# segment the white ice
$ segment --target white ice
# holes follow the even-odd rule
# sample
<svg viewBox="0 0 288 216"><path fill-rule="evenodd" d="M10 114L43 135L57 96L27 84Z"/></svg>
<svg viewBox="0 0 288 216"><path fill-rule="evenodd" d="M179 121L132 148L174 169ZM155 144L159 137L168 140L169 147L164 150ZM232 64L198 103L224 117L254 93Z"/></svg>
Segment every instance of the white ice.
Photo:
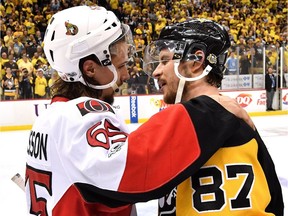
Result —
<svg viewBox="0 0 288 216"><path fill-rule="evenodd" d="M24 178L25 168L25 157L27 141L28 141L29 131L15 131L11 132L0 132L0 172L0 216L21 216L26 214L25 194L18 186L11 181L11 177L18 173L20 173ZM288 173L287 169L288 161L288 115L273 115L275 116L253 117L253 120L273 159L275 164L277 173L279 177L282 186L284 199L284 204L288 205ZM157 215L157 202L154 200L149 202L137 204L138 216L152 216ZM140 125L130 125L132 131ZM288 210L286 207L284 215L288 216Z"/></svg>

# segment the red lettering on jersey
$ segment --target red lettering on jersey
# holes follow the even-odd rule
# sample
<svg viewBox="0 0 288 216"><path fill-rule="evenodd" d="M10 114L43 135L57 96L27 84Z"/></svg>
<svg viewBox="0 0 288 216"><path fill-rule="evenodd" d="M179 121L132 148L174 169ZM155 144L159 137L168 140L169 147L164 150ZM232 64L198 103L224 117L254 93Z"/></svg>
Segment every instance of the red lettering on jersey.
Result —
<svg viewBox="0 0 288 216"><path fill-rule="evenodd" d="M30 166L26 165L26 169L25 184L29 183L30 195L31 203L30 210L30 214L45 216L48 216L47 207L47 201L45 198L37 196L36 185L42 187L46 188L46 189L51 196L52 194L52 173L47 171L39 170L36 169Z"/></svg>
<svg viewBox="0 0 288 216"><path fill-rule="evenodd" d="M98 123L89 128L86 134L88 144L93 147L102 147L106 149L110 149L110 144L114 144L120 142L125 142L127 138L128 134L119 130L120 129L116 127L107 120L105 119L102 127L102 122L98 122Z"/></svg>
<svg viewBox="0 0 288 216"><path fill-rule="evenodd" d="M83 102L82 102L76 105L77 106L79 110L82 115L83 116L89 113L93 113L110 112L114 113L114 111L110 105L101 101L95 100L88 100Z"/></svg>

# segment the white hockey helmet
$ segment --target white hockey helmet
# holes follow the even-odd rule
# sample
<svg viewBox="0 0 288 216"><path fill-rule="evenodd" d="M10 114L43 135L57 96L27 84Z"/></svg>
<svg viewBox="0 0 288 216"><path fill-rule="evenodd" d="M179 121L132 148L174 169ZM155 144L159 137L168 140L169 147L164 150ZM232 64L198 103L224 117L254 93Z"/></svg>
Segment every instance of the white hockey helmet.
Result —
<svg viewBox="0 0 288 216"><path fill-rule="evenodd" d="M120 22L114 13L105 9L104 7L94 6L77 6L63 10L53 15L47 27L44 39L44 52L52 68L56 70L61 78L62 79L67 82L81 82L84 84L96 89L102 89L110 87L117 82L117 72L111 61L111 52L109 48L112 43L119 40L122 35L132 35L129 27L122 24ZM103 66L108 66L114 76L113 82L103 86L86 83L79 68L79 60L94 53Z"/></svg>

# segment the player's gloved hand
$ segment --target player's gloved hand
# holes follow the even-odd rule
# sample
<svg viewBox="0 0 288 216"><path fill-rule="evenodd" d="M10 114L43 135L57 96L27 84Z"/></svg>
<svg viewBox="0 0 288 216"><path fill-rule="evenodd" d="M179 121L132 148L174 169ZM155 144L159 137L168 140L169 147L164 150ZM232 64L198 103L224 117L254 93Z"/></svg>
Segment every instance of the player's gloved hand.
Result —
<svg viewBox="0 0 288 216"><path fill-rule="evenodd" d="M227 96L219 95L209 95L211 98L215 100L219 103L226 109L230 112L237 116L239 118L243 119L249 126L255 130L255 126L252 120L246 111L238 104L236 100L231 98Z"/></svg>

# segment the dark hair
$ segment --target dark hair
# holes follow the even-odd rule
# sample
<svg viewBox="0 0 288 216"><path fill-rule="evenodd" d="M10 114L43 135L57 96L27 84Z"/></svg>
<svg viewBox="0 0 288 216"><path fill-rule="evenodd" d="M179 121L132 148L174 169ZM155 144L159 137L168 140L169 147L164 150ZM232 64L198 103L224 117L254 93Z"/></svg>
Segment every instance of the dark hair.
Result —
<svg viewBox="0 0 288 216"><path fill-rule="evenodd" d="M55 96L62 96L67 98L71 100L82 96L86 96L94 98L99 98L101 94L101 92L103 91L94 89L85 85L80 82L66 82L64 81L60 78L59 77L51 87L51 93L52 97Z"/></svg>
<svg viewBox="0 0 288 216"><path fill-rule="evenodd" d="M206 79L209 84L213 86L216 86L218 89L221 85L221 84L223 77L223 73L222 75L218 73L216 73L210 72L206 77Z"/></svg>

